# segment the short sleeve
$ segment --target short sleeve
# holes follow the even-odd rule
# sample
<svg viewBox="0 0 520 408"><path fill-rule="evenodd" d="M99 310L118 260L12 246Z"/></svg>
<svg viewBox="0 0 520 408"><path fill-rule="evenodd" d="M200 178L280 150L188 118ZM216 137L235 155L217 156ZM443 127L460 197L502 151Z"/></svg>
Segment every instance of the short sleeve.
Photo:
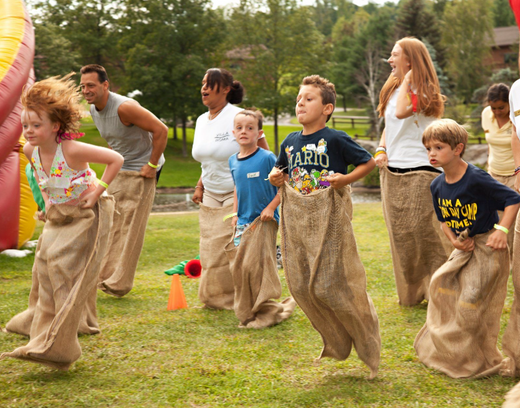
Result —
<svg viewBox="0 0 520 408"><path fill-rule="evenodd" d="M440 209L437 202L438 198L437 190L435 187L433 181L431 185L430 184L430 189L432 197L433 205L437 218L440 222L444 222L444 218L443 217Z"/></svg>
<svg viewBox="0 0 520 408"><path fill-rule="evenodd" d="M479 184L481 184L484 188L486 195L493 204L495 210L503 211L508 206L520 203L520 195L510 188L492 178L489 174L481 170L479 176L480 180Z"/></svg>
<svg viewBox="0 0 520 408"><path fill-rule="evenodd" d="M352 164L355 166L368 162L372 157L369 152L358 144L349 136L345 132L344 137L340 136L339 138L341 145L341 149L343 158L347 165Z"/></svg>
<svg viewBox="0 0 520 408"><path fill-rule="evenodd" d="M288 173L288 167L287 156L285 151L286 141L284 140L285 141L281 143L279 155L275 163L275 166L282 169L283 168L285 173Z"/></svg>

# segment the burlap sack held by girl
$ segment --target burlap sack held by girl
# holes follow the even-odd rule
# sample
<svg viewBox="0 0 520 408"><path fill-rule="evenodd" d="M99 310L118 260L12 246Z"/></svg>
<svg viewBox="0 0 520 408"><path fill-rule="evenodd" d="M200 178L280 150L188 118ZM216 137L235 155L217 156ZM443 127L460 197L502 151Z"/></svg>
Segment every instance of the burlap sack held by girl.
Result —
<svg viewBox="0 0 520 408"><path fill-rule="evenodd" d="M395 280L400 304L406 306L412 306L418 304L424 299L428 299L428 292L431 276L447 259L453 248L441 230L433 207L430 187L431 183L439 174L428 171L417 171L400 174L390 172L385 166L380 171L383 213L389 234Z"/></svg>
<svg viewBox="0 0 520 408"><path fill-rule="evenodd" d="M109 231L111 227L114 208L113 197L100 197L96 205L89 209L82 209L78 206L60 205L51 206L48 211L46 224L41 236L35 260L33 273L37 273L39 285L38 298L30 330L30 342L25 346L20 347L9 353L2 353L0 360L9 357L35 362L66 371L81 355L81 349L77 334L79 325L82 318L87 300L96 286L100 265L107 248Z"/></svg>
<svg viewBox="0 0 520 408"><path fill-rule="evenodd" d="M107 190L108 194L113 195L116 201L113 225L110 235L109 247L101 268L98 287L103 291L117 297L122 297L131 291L139 259L144 242L144 236L155 193L156 180L152 178L143 178L138 171L120 171Z"/></svg>
<svg viewBox="0 0 520 408"><path fill-rule="evenodd" d="M199 215L200 237L200 258L202 269L199 287L199 299L207 307L215 309L224 309L233 310L234 300L234 291L233 278L230 269L229 261L224 249L233 236L233 229L230 218L223 221L224 217L233 212L233 205L218 208L205 206L204 204L200 204Z"/></svg>
<svg viewBox="0 0 520 408"><path fill-rule="evenodd" d="M240 322L240 327L261 329L275 325L290 317L296 305L295 301L290 297L279 303L271 299L278 299L281 295L282 289L277 269L276 252L276 239L278 226L275 220L262 222L258 216L244 232L241 237L240 245L236 247L232 239L225 248L230 262L230 267L233 277L235 295L234 300L234 311Z"/></svg>
<svg viewBox="0 0 520 408"><path fill-rule="evenodd" d="M349 186L338 190L329 187L306 195L299 194L286 183L281 189L282 200L281 204L282 218L280 223L283 264L290 292L322 338L324 345L319 358L328 357L343 360L349 357L353 343L359 357L370 369L372 378L376 376L380 359L381 342L377 315L373 303L366 291L366 277L365 270L359 256L351 222L353 210Z"/></svg>
<svg viewBox="0 0 520 408"><path fill-rule="evenodd" d="M482 377L499 373L503 357L497 347L497 340L500 328L500 318L507 291L507 282L509 271L509 258L507 250L494 250L486 245L488 238L495 230L485 233L474 236L475 249L470 252L454 250L447 262L435 272L430 283L430 296L426 323L417 335L414 344L418 357L426 366L440 371L453 378ZM458 240L465 240L469 234L467 230L459 236Z"/></svg>

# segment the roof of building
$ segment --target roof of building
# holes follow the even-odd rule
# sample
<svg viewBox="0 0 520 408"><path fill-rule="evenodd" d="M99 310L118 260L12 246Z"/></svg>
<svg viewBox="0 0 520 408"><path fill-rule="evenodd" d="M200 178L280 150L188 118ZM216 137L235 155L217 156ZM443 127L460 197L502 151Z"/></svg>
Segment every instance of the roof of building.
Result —
<svg viewBox="0 0 520 408"><path fill-rule="evenodd" d="M502 27L494 28L494 46L498 47L507 46L515 44L518 44L519 40L519 28L515 25L516 26Z"/></svg>

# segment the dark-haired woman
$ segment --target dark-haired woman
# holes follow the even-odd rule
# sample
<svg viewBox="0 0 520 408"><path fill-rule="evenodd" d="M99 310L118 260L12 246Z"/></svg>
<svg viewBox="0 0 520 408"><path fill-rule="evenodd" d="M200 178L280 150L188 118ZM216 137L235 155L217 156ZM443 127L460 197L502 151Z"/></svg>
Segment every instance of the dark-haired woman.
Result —
<svg viewBox="0 0 520 408"><path fill-rule="evenodd" d="M515 165L511 143L512 123L509 117L510 112L509 103L509 87L502 83L492 85L488 90L487 95L487 100L488 106L483 110L481 123L489 149L488 164L488 172L494 179L507 186L514 189L515 178L514 173L515 169ZM512 257L514 233L508 234L508 243L511 257Z"/></svg>
<svg viewBox="0 0 520 408"><path fill-rule="evenodd" d="M201 95L203 104L208 107L208 111L197 118L192 154L193 158L201 163L202 173L191 200L200 205L199 218L201 239L200 240L200 256L202 267L202 272L199 290L199 298L205 306L218 309L233 309L234 297L234 290L232 278L224 248L234 232L230 217L223 221L224 217L232 214L234 194L234 185L228 163L229 157L240 150L233 134L234 116L243 109L232 105L242 102L244 91L242 84L234 79L230 72L224 69L211 68L206 73L202 81ZM257 142L260 147L269 150L264 137Z"/></svg>

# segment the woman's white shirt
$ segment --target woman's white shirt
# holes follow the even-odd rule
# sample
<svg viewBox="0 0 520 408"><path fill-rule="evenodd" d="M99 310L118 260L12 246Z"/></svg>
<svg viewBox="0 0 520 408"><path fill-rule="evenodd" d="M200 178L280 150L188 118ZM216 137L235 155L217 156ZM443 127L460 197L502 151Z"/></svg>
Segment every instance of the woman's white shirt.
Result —
<svg viewBox="0 0 520 408"><path fill-rule="evenodd" d="M197 118L192 153L193 158L201 163L202 173L202 181L205 189L213 193L222 194L228 193L234 190L234 185L228 162L229 157L239 151L239 146L233 134L234 116L243 109L228 103L216 118L210 120L208 111Z"/></svg>
<svg viewBox="0 0 520 408"><path fill-rule="evenodd" d="M388 102L385 111L385 140L389 167L402 168L413 168L423 166L431 166L428 157L426 149L422 143L422 135L427 126L437 119L433 117L427 117L422 114L416 114L404 119L398 119L395 113L396 111L397 99L400 87L394 91Z"/></svg>

